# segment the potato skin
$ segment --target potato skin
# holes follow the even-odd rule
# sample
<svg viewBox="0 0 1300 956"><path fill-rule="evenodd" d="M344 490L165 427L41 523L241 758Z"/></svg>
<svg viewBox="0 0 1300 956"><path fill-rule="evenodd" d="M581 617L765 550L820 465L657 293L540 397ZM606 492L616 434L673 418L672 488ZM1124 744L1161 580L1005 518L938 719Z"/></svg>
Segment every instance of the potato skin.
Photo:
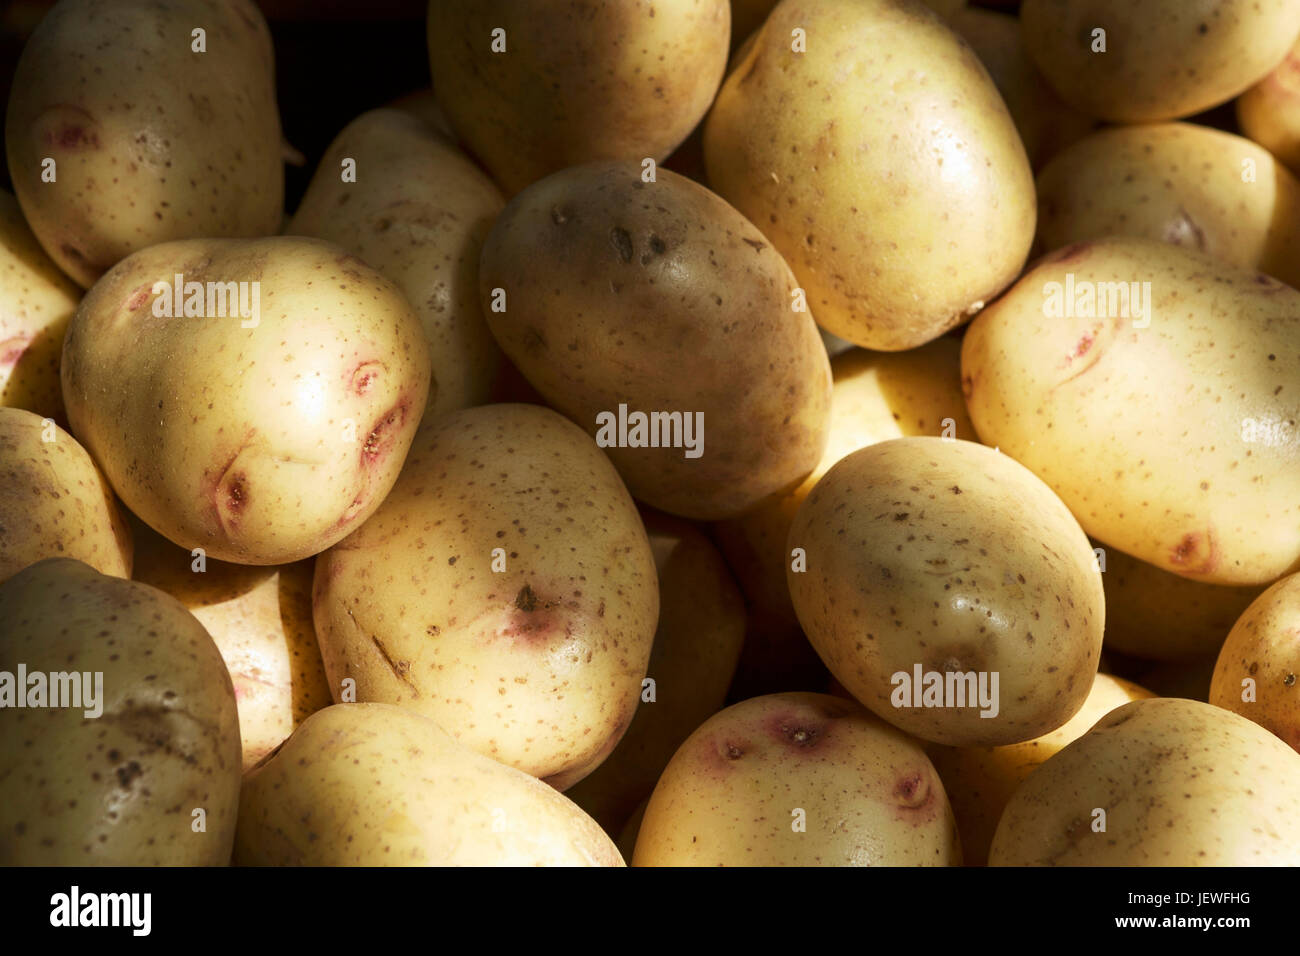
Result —
<svg viewBox="0 0 1300 956"><path fill-rule="evenodd" d="M1166 123L1104 129L1084 138L1056 156L1039 174L1037 181L1039 207L1036 249L1054 250L1075 242L1117 235L1144 237L1199 251L1244 269L1258 269L1294 287L1300 286L1300 182L1266 150L1240 136L1187 123ZM1252 178L1243 179L1245 162L1253 163Z"/></svg>
<svg viewBox="0 0 1300 956"><path fill-rule="evenodd" d="M1300 389L1300 293L1266 276L1242 271L1200 254L1147 239L1109 238L1063 248L1044 259L972 323L963 342L963 385L970 414L982 439L1023 463L1058 493L1091 536L1165 570L1211 584L1262 585L1300 567ZM1048 282L1102 290L1100 283L1151 283L1147 318L1048 316Z"/></svg>
<svg viewBox="0 0 1300 956"><path fill-rule="evenodd" d="M1189 116L1231 99L1270 72L1285 56L1300 30L1300 6L1288 0L1081 0L1024 0L1020 15L1026 46L1051 85L1072 106L1098 118L1119 123L1155 122ZM1106 30L1106 53L1093 52L1093 30L1099 28Z"/></svg>
<svg viewBox="0 0 1300 956"><path fill-rule="evenodd" d="M862 704L887 721L924 740L958 746L997 746L1031 739L1061 726L1082 707L1098 665L1105 617L1102 587L1088 540L1067 508L1044 484L1011 458L971 442L916 436L869 445L838 462L816 486L796 514L787 543L787 554L800 547L806 552L806 572L786 567L791 597L804 631L835 677ZM998 673L998 713L983 718L980 706L895 707L893 674L913 675L916 664L925 672Z"/></svg>
<svg viewBox="0 0 1300 956"><path fill-rule="evenodd" d="M1087 733L1044 763L1017 789L998 824L988 859L992 866L1224 866L1297 865L1300 861L1300 757L1281 741L1243 717L1205 703L1177 698L1153 698L1134 701L1112 710ZM1093 831L1095 808L1105 810L1105 832Z"/></svg>
<svg viewBox="0 0 1300 956"><path fill-rule="evenodd" d="M786 0L773 11L751 47L726 79L705 125L704 148L710 185L764 232L795 272L818 324L839 336L871 350L896 351L923 345L964 321L1017 277L1032 242L1035 214L1032 175L1019 135L994 84L972 50L917 0ZM806 30L807 53L793 52L792 30Z"/></svg>
<svg viewBox="0 0 1300 956"><path fill-rule="evenodd" d="M1238 98L1235 103L1236 118L1243 135L1260 144L1293 172L1300 171L1300 42L1297 42L1275 69Z"/></svg>
<svg viewBox="0 0 1300 956"><path fill-rule="evenodd" d="M633 718L651 650L660 605L653 556L636 508L609 461L583 432L555 412L538 406L501 404L454 412L421 431L393 491L368 522L317 560L313 598L315 625L332 694L342 702L343 679L355 679L355 701L400 704L430 717L462 744L564 789L590 772L610 753ZM504 549L505 571L492 570L496 548Z"/></svg>
<svg viewBox="0 0 1300 956"><path fill-rule="evenodd" d="M434 91L451 125L509 196L560 168L601 160L663 160L685 139L707 111L724 73L730 38L729 0L644 0L596 5L580 0L430 0L428 34ZM505 29L506 53L492 53L492 31Z"/></svg>
<svg viewBox="0 0 1300 956"><path fill-rule="evenodd" d="M108 269L133 252L157 243L196 237L250 237L276 233L281 220L284 182L270 28L251 0L61 0L42 21L25 46L16 71L6 121L6 148L15 191L32 229L51 258L80 285L88 288ZM191 31L199 24L207 31L207 53L191 53ZM56 184L41 182L44 158L56 160Z"/></svg>
<svg viewBox="0 0 1300 956"><path fill-rule="evenodd" d="M1209 702L1238 714L1260 725L1300 753L1300 574L1293 574L1278 581L1252 603L1232 628L1223 644L1211 680ZM1248 677L1254 680L1254 700L1244 701L1243 681Z"/></svg>
<svg viewBox="0 0 1300 956"><path fill-rule="evenodd" d="M950 807L937 774L917 743L851 702L821 694L789 693L754 698L732 706L703 723L677 751L652 794L638 833L633 860L634 866L871 866L958 865L961 861L960 846ZM795 810L804 810L806 831L795 830Z"/></svg>
<svg viewBox="0 0 1300 956"><path fill-rule="evenodd" d="M679 516L707 521L741 513L767 496L794 487L813 469L825 445L831 386L829 363L810 315L793 311L795 281L787 265L758 230L717 196L685 177L660 169L655 183L643 183L637 163L595 163L554 174L513 198L494 226L483 249L479 286L488 323L504 351L549 403L596 437L600 432L597 416L626 404L628 411L700 413L704 419L702 455L688 459L684 448L605 448L637 500ZM505 290L505 312L492 309L497 288Z"/></svg>

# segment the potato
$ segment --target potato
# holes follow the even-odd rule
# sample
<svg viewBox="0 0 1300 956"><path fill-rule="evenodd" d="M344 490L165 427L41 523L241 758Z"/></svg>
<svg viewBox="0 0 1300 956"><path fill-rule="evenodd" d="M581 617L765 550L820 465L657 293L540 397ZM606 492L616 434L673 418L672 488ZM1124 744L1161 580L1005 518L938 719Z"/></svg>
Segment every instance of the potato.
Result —
<svg viewBox="0 0 1300 956"><path fill-rule="evenodd" d="M133 578L177 598L208 631L224 660L232 681L237 705L242 746L242 767L246 771L282 742L307 716L332 703L313 626L311 598L313 565L310 560L277 567L252 567L205 559L200 570L190 553L173 545L139 522L132 528L136 544Z"/></svg>
<svg viewBox="0 0 1300 956"><path fill-rule="evenodd" d="M399 704L429 716L462 744L565 790L606 759L632 720L649 660L659 606L654 560L641 519L611 464L587 436L560 415L538 406L500 404L453 413L421 430L395 488L371 519L317 561L313 596L315 626L335 702L344 701L344 679L355 683L355 700Z"/></svg>
<svg viewBox="0 0 1300 956"><path fill-rule="evenodd" d="M6 119L7 164L28 223L49 256L80 285L88 287L120 260L145 247L175 239L260 236L278 231L284 201L280 122L276 106L272 42L266 21L251 0L61 0L27 41L17 67ZM195 52L192 30L205 29L205 52Z"/></svg>
<svg viewBox="0 0 1300 956"><path fill-rule="evenodd" d="M611 840L569 800L545 784L456 744L435 722L406 709L377 702L329 706L313 715L267 761L247 774L241 796L235 860L238 865L273 866L620 866L624 863Z"/></svg>
<svg viewBox="0 0 1300 956"><path fill-rule="evenodd" d="M1082 708L1064 725L1040 737L1020 743L997 747L972 747L956 748L930 745L927 752L940 777L954 812L962 842L965 865L986 866L989 848L1001 814L1016 789L1034 769L1086 732L1109 711L1130 701L1156 696L1149 691L1130 682L1104 674L1097 674Z"/></svg>
<svg viewBox="0 0 1300 956"><path fill-rule="evenodd" d="M1205 703L1175 698L1136 700L1110 711L1093 729L1045 762L1015 791L1000 821L989 853L990 866L1247 866L1300 864L1300 756L1266 731L1242 717Z"/></svg>
<svg viewBox="0 0 1300 956"><path fill-rule="evenodd" d="M62 360L63 395L73 431L100 464L125 504L153 528L185 549L204 548L209 556L244 564L284 564L310 556L337 542L374 511L395 480L423 409L429 385L429 351L417 319L398 288L335 245L301 237L256 240L192 240L153 246L121 262L88 293L68 329ZM184 282L186 315L166 316L179 311L177 282ZM237 291L251 318L233 307Z"/></svg>
<svg viewBox="0 0 1300 956"><path fill-rule="evenodd" d="M1269 73L1284 57L1300 31L1300 4L1288 0L1071 0L1025 0L1020 10L1025 45L1049 82L1067 103L1086 113L1112 122L1141 123L1187 117L1233 98Z"/></svg>
<svg viewBox="0 0 1300 956"><path fill-rule="evenodd" d="M1151 660L1178 660L1216 654L1233 624L1250 603L1263 591L1264 587L1233 587L1203 583L1168 572L1131 557L1116 549L1104 549L1105 568L1102 577L1107 609L1104 647Z"/></svg>
<svg viewBox="0 0 1300 956"><path fill-rule="evenodd" d="M0 407L17 407L60 420L64 419L59 373L59 361L64 333L80 297L80 290L63 275L42 249L26 225L15 198L0 190Z"/></svg>
<svg viewBox="0 0 1300 956"><path fill-rule="evenodd" d="M1300 169L1300 42L1297 42L1273 71L1236 99L1235 107L1236 119L1243 134L1263 146L1279 161L1295 172Z"/></svg>
<svg viewBox="0 0 1300 956"><path fill-rule="evenodd" d="M52 421L20 409L0 407L0 583L43 558L63 557L81 560L103 574L125 578L131 575L133 555L132 537L106 479L81 444Z"/></svg>
<svg viewBox="0 0 1300 956"><path fill-rule="evenodd" d="M795 487L813 469L824 448L831 389L830 367L810 315L793 311L795 280L786 264L755 227L708 190L665 169L654 183L643 183L637 163L613 162L577 167L548 177L512 199L483 246L480 286L485 316L502 349L548 402L595 436L637 499L656 508L693 519L712 520L741 513L769 495Z"/></svg>
<svg viewBox="0 0 1300 956"><path fill-rule="evenodd" d="M1277 582L1255 600L1231 629L1220 651L1210 686L1210 703L1241 715L1261 725L1300 753L1300 688L1297 684L1300 673L1300 574L1293 574Z"/></svg>
<svg viewBox="0 0 1300 956"><path fill-rule="evenodd" d="M647 510L642 514L657 570L660 601L658 622L647 670L647 679L654 680L652 700L646 687L630 726L608 758L590 775L565 792L612 836L625 823L640 801L648 797L665 766L688 735L723 706L745 632L745 610L740 592L720 554L704 535L688 522Z"/></svg>
<svg viewBox="0 0 1300 956"><path fill-rule="evenodd" d="M1300 293L1263 275L1242 271L1198 253L1145 239L1109 238L1067 247L1042 260L970 326L963 343L963 384L970 414L982 439L1023 463L1058 493L1091 536L1159 568L1210 584L1263 585L1300 566L1300 389Z"/></svg>
<svg viewBox="0 0 1300 956"><path fill-rule="evenodd" d="M748 52L727 76L705 127L705 152L710 186L760 228L790 264L818 323L836 335L873 350L898 351L925 344L961 323L1017 277L1032 241L1035 213L1032 174L1013 121L979 59L940 19L915 0L786 0L774 10Z"/></svg>
<svg viewBox="0 0 1300 956"><path fill-rule="evenodd" d="M1102 586L1089 541L1063 503L1034 475L1007 456L971 442L911 436L873 444L844 458L817 484L796 513L787 542L789 588L801 625L832 673L856 699L885 720L924 740L958 746L996 746L1033 739L1061 726L1081 708L1097 670L1105 618Z"/></svg>
<svg viewBox="0 0 1300 956"><path fill-rule="evenodd" d="M429 344L432 378L425 418L488 402L502 359L479 309L477 274L481 245L504 202L497 187L457 147L445 141L423 121L398 110L384 109L367 112L345 127L330 146L286 232L329 240L349 250L398 285L418 314ZM356 162L356 182L343 182L340 171L346 158Z"/></svg>
<svg viewBox="0 0 1300 956"><path fill-rule="evenodd" d="M234 693L219 653L204 629L176 600L146 585L104 575L74 559L52 558L30 566L0 586L0 762L0 865L119 866L224 865L230 862L240 785L239 730Z"/></svg>
<svg viewBox="0 0 1300 956"><path fill-rule="evenodd" d="M956 865L962 859L956 828L941 782L920 746L853 703L822 694L792 693L764 696L733 705L702 724L677 751L651 796L638 834L633 861L634 866L877 866Z"/></svg>
<svg viewBox="0 0 1300 956"><path fill-rule="evenodd" d="M663 160L685 139L707 111L722 78L730 41L730 8L727 0L657 0L652 4L591 4L581 0L430 0L428 34L434 91L451 125L509 195L564 167L600 160Z"/></svg>

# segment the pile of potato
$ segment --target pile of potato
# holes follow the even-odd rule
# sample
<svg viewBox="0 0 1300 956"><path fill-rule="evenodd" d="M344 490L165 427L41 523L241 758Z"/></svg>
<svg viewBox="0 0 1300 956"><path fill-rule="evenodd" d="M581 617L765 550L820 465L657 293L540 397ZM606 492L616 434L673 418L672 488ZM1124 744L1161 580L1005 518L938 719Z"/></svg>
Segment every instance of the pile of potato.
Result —
<svg viewBox="0 0 1300 956"><path fill-rule="evenodd" d="M959 0L430 0L427 21L432 87L358 116L337 134L298 208L287 211L272 32L253 0L60 0L25 41L6 112L5 147L16 196L0 193L0 856L5 864L475 865L1296 865L1300 859L1300 49L1300 0L1040 0L967 6Z"/></svg>

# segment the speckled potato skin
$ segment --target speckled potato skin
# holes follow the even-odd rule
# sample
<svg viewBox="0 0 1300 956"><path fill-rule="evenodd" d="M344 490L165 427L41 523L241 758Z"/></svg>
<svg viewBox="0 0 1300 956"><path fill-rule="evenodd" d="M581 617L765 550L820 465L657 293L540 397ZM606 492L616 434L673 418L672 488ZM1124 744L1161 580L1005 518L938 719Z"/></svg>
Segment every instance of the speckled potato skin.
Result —
<svg viewBox="0 0 1300 956"><path fill-rule="evenodd" d="M425 404L429 383L429 351L418 320L398 288L339 247L313 238L284 237L255 240L192 240L153 246L120 263L87 294L69 327L62 358L63 395L73 431L100 464L124 503L154 529L185 549L203 547L209 557L244 564L285 564L318 553L341 539L374 511L395 480ZM194 282L260 282L260 321L247 329L241 317L154 317L154 284L180 274Z"/></svg>
<svg viewBox="0 0 1300 956"><path fill-rule="evenodd" d="M1061 726L1082 707L1097 669L1105 618L1103 594L1090 543L1063 503L1034 475L1007 456L972 442L915 436L867 446L842 460L814 487L794 518L786 551L805 549L807 571L787 570L790 593L803 629L831 672L856 699L879 716L923 740L958 746L997 746L1031 739ZM998 672L999 706L996 716L980 717L980 707L894 707L892 674L911 673L918 662L924 672Z"/></svg>
<svg viewBox="0 0 1300 956"><path fill-rule="evenodd" d="M1294 287L1300 286L1300 182L1260 146L1234 134L1186 123L1166 123L1104 129L1084 138L1056 156L1038 175L1039 226L1035 244L1039 251L1055 250L1071 243L1116 235L1144 237L1203 252L1240 268L1263 271ZM1248 160L1254 164L1254 181L1243 181L1243 164Z"/></svg>
<svg viewBox="0 0 1300 956"><path fill-rule="evenodd" d="M105 575L126 578L132 573L133 538L105 477L83 447L72 436L51 421L48 432L43 418L25 410L0 407L0 581L6 580L28 566L46 558L63 557L82 561ZM53 436L52 442L42 440L47 433Z"/></svg>
<svg viewBox="0 0 1300 956"><path fill-rule="evenodd" d="M746 618L743 598L723 558L705 535L689 522L645 509L642 514L658 574L660 611L646 676L655 680L655 701L641 700L629 728L607 759L588 776L565 793L613 836L641 801L652 791L659 776L681 743L724 703L745 634Z"/></svg>
<svg viewBox="0 0 1300 956"><path fill-rule="evenodd" d="M1174 574L1132 557L1114 548L1104 549L1106 565L1102 578L1106 598L1107 616L1104 644L1106 648L1149 660L1179 660L1217 653L1230 629L1249 604L1264 591L1264 586L1238 587L1208 584Z"/></svg>
<svg viewBox="0 0 1300 956"><path fill-rule="evenodd" d="M990 851L990 866L1294 866L1300 863L1300 756L1262 728L1237 715L1205 703L1175 698L1134 700L1109 712L1089 732L1046 761L1017 789L1000 820ZM1105 832L1092 831L1095 808L1106 810Z"/></svg>
<svg viewBox="0 0 1300 956"><path fill-rule="evenodd" d="M230 862L240 784L240 738L234 693L220 655L203 627L174 599L146 585L102 575L75 559L42 560L0 586L0 669L14 674L20 661L32 672L103 672L102 715L86 719L83 708L0 709L0 865L152 866L171 865L225 865ZM204 810L203 832L196 832L198 808Z"/></svg>
<svg viewBox="0 0 1300 956"><path fill-rule="evenodd" d="M332 703L315 634L311 602L313 562L308 560L282 566L255 567L208 560L202 573L193 570L194 558L137 521L133 528L136 545L133 578L165 592L180 601L209 632L230 673L238 709L242 748L242 767L246 771L289 736L307 716Z"/></svg>
<svg viewBox="0 0 1300 956"><path fill-rule="evenodd" d="M1155 122L1189 116L1231 99L1265 76L1282 60L1300 32L1300 4L1286 0L1025 0L1020 13L1025 45L1052 86L1072 106L1098 118L1119 123ZM1093 53L1093 29L1106 29L1106 53Z"/></svg>
<svg viewBox="0 0 1300 956"><path fill-rule="evenodd" d="M538 780L458 745L432 720L400 707L375 702L333 705L312 715L268 760L244 777L234 858L237 865L280 866L624 866L614 843L566 797Z"/></svg>
<svg viewBox="0 0 1300 956"><path fill-rule="evenodd" d="M21 408L64 421L59 372L59 362L64 334L82 292L63 275L45 253L29 229L13 196L0 190L0 406Z"/></svg>
<svg viewBox="0 0 1300 956"><path fill-rule="evenodd" d="M1230 585L1265 585L1300 565L1300 293L1264 275L1242 271L1201 254L1150 240L1112 237L1067 247L1042 260L971 325L963 341L963 382L968 408L983 441L1020 461L1052 487L1093 537L1155 566L1203 582ZM1069 273L1075 283L1150 282L1149 327L1134 327L1135 317L1087 318L1046 316L1046 283L1065 283Z"/></svg>
<svg viewBox="0 0 1300 956"><path fill-rule="evenodd" d="M1238 98L1235 103L1236 118L1242 133L1265 148L1279 161L1295 172L1300 170L1300 42L1296 43L1275 69Z"/></svg>
<svg viewBox="0 0 1300 956"><path fill-rule="evenodd" d="M962 843L964 864L974 866L986 866L988 853L1000 816L1015 790L1035 768L1086 732L1109 711L1130 701L1156 696L1149 691L1133 683L1105 674L1097 674L1082 708L1061 727L1033 740L999 747L970 747L958 748L930 745L925 749L941 779L955 816Z"/></svg>
<svg viewBox="0 0 1300 956"><path fill-rule="evenodd" d="M313 598L315 625L332 694L339 703L345 678L355 680L356 700L399 704L431 717L461 744L566 789L607 758L634 716L660 610L654 560L641 519L613 467L590 438L557 413L539 406L498 404L453 413L420 431L396 486L371 520L317 560ZM506 571L491 570L495 548L505 550Z"/></svg>
<svg viewBox="0 0 1300 956"><path fill-rule="evenodd" d="M644 812L632 862L634 866L941 866L961 863L961 851L953 816L939 778L919 744L851 702L823 694L789 693L758 697L733 705L707 721L681 746L662 775ZM796 808L805 811L805 832L794 830Z"/></svg>
<svg viewBox="0 0 1300 956"><path fill-rule="evenodd" d="M830 367L810 313L793 310L796 282L787 265L757 228L708 189L667 170L659 170L656 183L643 183L638 163L597 163L564 171L535 184L508 204L485 243L479 277L484 313L502 349L550 404L596 437L599 413L627 411L703 413L703 454L689 459L682 447L604 449L637 499L663 511L702 521L738 515L771 494L793 488L813 469L825 446L831 388ZM505 290L506 311L492 312L493 289Z"/></svg>
<svg viewBox="0 0 1300 956"><path fill-rule="evenodd" d="M1032 241L1035 211L1032 175L1019 135L995 86L973 51L917 0L785 0L772 12L751 48L730 73L705 124L704 144L709 183L764 232L795 272L818 324L841 337L873 350L898 351L924 345L965 320L1018 276ZM807 31L807 53L792 52L792 29Z"/></svg>
<svg viewBox="0 0 1300 956"><path fill-rule="evenodd" d="M282 213L283 173L271 37L265 19L251 0L60 0L25 44L14 79L6 120L7 159L18 200L41 245L62 270L87 289L112 266L135 251L161 242L196 237L247 237L277 233ZM206 53L191 53L191 31L201 25L206 31ZM57 163L57 181L42 182L42 163L47 156Z"/></svg>
<svg viewBox="0 0 1300 956"><path fill-rule="evenodd" d="M424 415L428 418L488 402L502 359L480 310L477 275L481 245L505 201L496 186L455 146L418 118L400 110L383 109L365 113L344 128L329 148L285 233L323 238L347 249L398 285L419 316L429 345L433 381ZM341 181L342 159L356 160L357 182Z"/></svg>
<svg viewBox="0 0 1300 956"><path fill-rule="evenodd" d="M1230 631L1219 655L1210 686L1209 702L1243 716L1270 731L1300 753L1300 574L1293 574L1277 582L1252 603ZM1242 681L1248 677L1255 680L1254 701L1244 701Z"/></svg>
<svg viewBox="0 0 1300 956"><path fill-rule="evenodd" d="M430 0L428 20L429 50L435 95L454 129L509 196L556 170L598 160L664 160L694 129L710 106L725 69L730 39L729 0L641 0L595 5L579 0ZM506 31L506 53L492 52L492 30Z"/></svg>

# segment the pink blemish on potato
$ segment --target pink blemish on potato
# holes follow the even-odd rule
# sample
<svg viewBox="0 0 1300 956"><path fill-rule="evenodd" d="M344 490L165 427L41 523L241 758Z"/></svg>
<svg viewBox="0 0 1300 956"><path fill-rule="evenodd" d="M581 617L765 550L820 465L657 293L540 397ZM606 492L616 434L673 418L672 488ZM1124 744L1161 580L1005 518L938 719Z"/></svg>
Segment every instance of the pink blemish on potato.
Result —
<svg viewBox="0 0 1300 956"><path fill-rule="evenodd" d="M1104 323L1099 323L1081 334L1069 347L1064 359L1058 367L1062 369L1069 369L1070 373L1053 386L1053 390L1071 382L1095 368L1106 354L1108 346L1118 332L1118 325L1124 319L1116 318L1110 321L1110 328Z"/></svg>
<svg viewBox="0 0 1300 956"><path fill-rule="evenodd" d="M404 396L379 417L368 433L362 448L362 461L364 465L373 465L388 455L396 442L397 436L405 422L411 404L408 396Z"/></svg>
<svg viewBox="0 0 1300 956"><path fill-rule="evenodd" d="M370 391L375 382L379 380L385 369L382 362L373 361L360 364L352 372L350 378L352 391L358 395L365 395Z"/></svg>
<svg viewBox="0 0 1300 956"><path fill-rule="evenodd" d="M137 311L149 301L152 295L152 284L144 284L137 287L126 303L126 309L132 312Z"/></svg>
<svg viewBox="0 0 1300 956"><path fill-rule="evenodd" d="M28 348L32 340L32 335L20 335L8 338L0 343L0 368L9 368L16 364Z"/></svg>
<svg viewBox="0 0 1300 956"><path fill-rule="evenodd" d="M238 529L241 520L249 505L250 492L247 474L238 465L238 459L253 442L256 430L250 429L244 441L217 468L205 470L202 481L204 499L218 529L229 540Z"/></svg>
<svg viewBox="0 0 1300 956"><path fill-rule="evenodd" d="M769 735L796 752L805 752L817 749L824 743L828 735L828 726L825 720L814 714L794 712L779 712L766 718L763 726Z"/></svg>
<svg viewBox="0 0 1300 956"><path fill-rule="evenodd" d="M892 792L897 818L916 824L927 822L935 817L939 808L939 801L932 774L928 770L919 768L903 773L895 782Z"/></svg>
<svg viewBox="0 0 1300 956"><path fill-rule="evenodd" d="M36 122L43 127L42 141L49 147L61 150L99 149L100 145L96 119L85 110L69 104L56 104L44 110Z"/></svg>
<svg viewBox="0 0 1300 956"><path fill-rule="evenodd" d="M1210 530L1204 532L1187 532L1173 547L1169 553L1170 564L1184 572L1194 574L1209 574L1218 566L1220 555Z"/></svg>

